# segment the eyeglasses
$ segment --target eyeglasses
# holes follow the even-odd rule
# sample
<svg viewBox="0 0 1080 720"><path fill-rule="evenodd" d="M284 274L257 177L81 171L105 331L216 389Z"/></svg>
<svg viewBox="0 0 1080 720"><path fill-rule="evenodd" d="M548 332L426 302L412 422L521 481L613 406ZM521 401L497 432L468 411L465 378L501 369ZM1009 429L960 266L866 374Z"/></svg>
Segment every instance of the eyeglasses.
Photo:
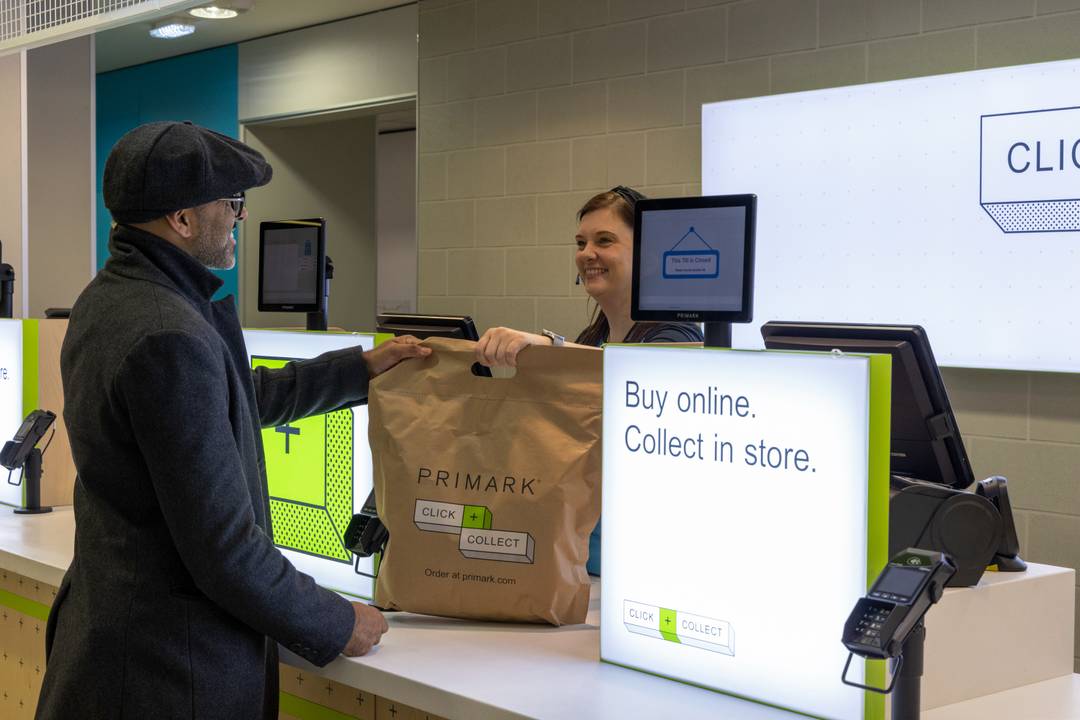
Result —
<svg viewBox="0 0 1080 720"><path fill-rule="evenodd" d="M238 218L244 210L246 200L245 195L242 191L236 195L229 198L224 198L225 202L229 204Z"/></svg>

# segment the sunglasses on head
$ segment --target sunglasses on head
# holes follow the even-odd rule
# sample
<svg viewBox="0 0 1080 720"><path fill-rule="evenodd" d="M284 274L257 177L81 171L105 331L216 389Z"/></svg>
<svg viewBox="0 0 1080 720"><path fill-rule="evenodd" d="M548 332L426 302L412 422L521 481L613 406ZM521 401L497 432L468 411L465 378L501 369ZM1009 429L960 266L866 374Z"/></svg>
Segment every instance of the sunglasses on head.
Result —
<svg viewBox="0 0 1080 720"><path fill-rule="evenodd" d="M635 206L637 201L645 199L643 195L637 191L631 188L620 185L611 189L609 192L617 194L625 200L631 207Z"/></svg>

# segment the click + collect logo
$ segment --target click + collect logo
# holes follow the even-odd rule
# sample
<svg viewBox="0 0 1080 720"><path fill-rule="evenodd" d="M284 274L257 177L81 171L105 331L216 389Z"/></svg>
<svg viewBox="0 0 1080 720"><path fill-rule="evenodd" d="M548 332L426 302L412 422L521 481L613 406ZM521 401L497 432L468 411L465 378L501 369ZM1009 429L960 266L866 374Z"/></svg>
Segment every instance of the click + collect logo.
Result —
<svg viewBox="0 0 1080 720"><path fill-rule="evenodd" d="M1073 107L984 115L980 118L980 205L1004 233L1080 232L1080 107Z"/></svg>

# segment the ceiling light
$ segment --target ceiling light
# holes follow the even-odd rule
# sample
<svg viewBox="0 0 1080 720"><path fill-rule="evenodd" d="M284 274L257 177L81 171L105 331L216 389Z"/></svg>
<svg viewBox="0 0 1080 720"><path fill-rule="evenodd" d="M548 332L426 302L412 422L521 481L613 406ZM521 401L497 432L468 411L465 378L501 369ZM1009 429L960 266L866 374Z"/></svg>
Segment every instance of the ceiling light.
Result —
<svg viewBox="0 0 1080 720"><path fill-rule="evenodd" d="M154 26L149 32L152 37L160 39L174 39L186 36L195 32L195 25L193 24L174 20L166 20Z"/></svg>
<svg viewBox="0 0 1080 720"><path fill-rule="evenodd" d="M190 15L198 18L215 20L220 19L229 19L237 17L239 13L234 9L212 5L193 8L188 11Z"/></svg>
<svg viewBox="0 0 1080 720"><path fill-rule="evenodd" d="M187 12L192 16L202 19L218 20L235 18L240 14L252 9L255 0L215 0L208 4L190 9Z"/></svg>

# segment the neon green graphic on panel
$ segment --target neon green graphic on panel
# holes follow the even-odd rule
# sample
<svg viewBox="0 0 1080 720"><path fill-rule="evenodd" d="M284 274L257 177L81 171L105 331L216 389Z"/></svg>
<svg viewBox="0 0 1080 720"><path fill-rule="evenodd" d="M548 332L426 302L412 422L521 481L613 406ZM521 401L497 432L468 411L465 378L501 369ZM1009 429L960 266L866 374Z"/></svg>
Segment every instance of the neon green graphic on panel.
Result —
<svg viewBox="0 0 1080 720"><path fill-rule="evenodd" d="M659 612L660 624L660 632L663 639L676 643L680 643L677 633L677 614L675 610L664 608L660 608Z"/></svg>
<svg viewBox="0 0 1080 720"><path fill-rule="evenodd" d="M491 529L493 520L491 511L486 506L465 505L461 525L462 528L478 529Z"/></svg>
<svg viewBox="0 0 1080 720"><path fill-rule="evenodd" d="M344 544L343 535L353 512L353 416L351 410L346 409L323 415L314 416L262 430L274 543L280 547L345 563L351 563L351 556ZM281 368L293 359L252 356L252 367Z"/></svg>

